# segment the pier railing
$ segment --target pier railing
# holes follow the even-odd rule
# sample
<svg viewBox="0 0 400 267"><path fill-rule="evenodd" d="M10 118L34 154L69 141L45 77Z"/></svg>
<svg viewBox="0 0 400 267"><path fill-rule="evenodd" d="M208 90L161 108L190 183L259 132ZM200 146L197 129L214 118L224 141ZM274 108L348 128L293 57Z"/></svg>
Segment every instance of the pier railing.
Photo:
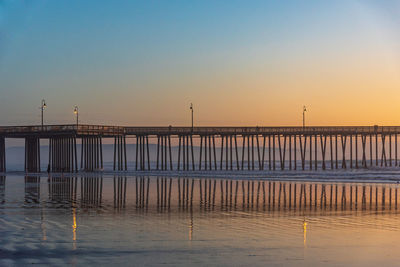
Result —
<svg viewBox="0 0 400 267"><path fill-rule="evenodd" d="M400 126L327 126L287 127L261 127L257 126L253 127L187 127L177 127L173 126L161 127L141 127L119 126L95 125L75 125L70 124L66 125L53 125L13 126L0 126L0 135L11 137L25 136L33 134L34 135L47 136L60 134L91 135L98 135L106 137L121 135L212 135L266 135L275 134L284 135L289 134L305 135L350 134L389 134L400 133Z"/></svg>
<svg viewBox="0 0 400 267"><path fill-rule="evenodd" d="M91 125L46 125L42 126L35 125L33 126L0 126L0 135L15 137L21 136L34 135L46 136L57 135L69 134L84 135L97 135L108 136L119 135L124 134L124 127L118 126Z"/></svg>
<svg viewBox="0 0 400 267"><path fill-rule="evenodd" d="M171 127L124 127L126 135L139 135L143 134L150 135L157 135L162 134L171 135L169 134L178 135L185 135L189 134L198 135L211 135L209 134L218 135L258 135L281 134L283 135L288 134L320 135L321 134L368 134L395 133L400 133L400 126L320 126L316 127L312 126L304 127L241 127Z"/></svg>
<svg viewBox="0 0 400 267"><path fill-rule="evenodd" d="M120 126L94 125L84 125L69 124L65 125L53 125L13 126L0 126L0 135L10 137L23 137L29 135L37 135L45 137L53 135L74 134L78 136L83 135L98 135L108 137L123 135L269 135L273 134L280 135L290 135L294 134L301 135L319 135L336 134L340 135L355 134L391 134L400 133L400 126L323 126L291 127L287 126L283 127L217 127L213 126L209 127L177 127L173 126L161 127L142 127Z"/></svg>

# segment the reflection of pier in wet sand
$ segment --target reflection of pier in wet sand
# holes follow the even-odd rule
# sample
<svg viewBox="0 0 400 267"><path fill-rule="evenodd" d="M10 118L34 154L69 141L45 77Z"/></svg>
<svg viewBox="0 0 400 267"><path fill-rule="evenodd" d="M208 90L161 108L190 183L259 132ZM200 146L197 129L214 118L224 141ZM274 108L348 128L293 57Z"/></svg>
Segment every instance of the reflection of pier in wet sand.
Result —
<svg viewBox="0 0 400 267"><path fill-rule="evenodd" d="M100 177L83 177L80 179L81 187L81 203L82 207L88 208L93 207L97 207L101 206L102 201L103 185L103 179Z"/></svg>
<svg viewBox="0 0 400 267"><path fill-rule="evenodd" d="M25 189L24 200L25 204L39 203L41 194L46 194L44 185L48 186L48 198L51 204L66 207L80 207L85 209L111 207L120 210L133 206L138 210L146 211L150 208L160 211L201 209L202 210L244 210L274 211L339 210L396 210L398 206L398 184L337 183L325 183L286 181L256 180L244 180L228 179L152 177L144 176L133 177L117 176L109 178L97 177L79 177L49 176L46 180L36 176L25 176ZM0 176L0 204L5 202L6 176Z"/></svg>
<svg viewBox="0 0 400 267"><path fill-rule="evenodd" d="M40 201L40 177L34 176L25 176L24 181L25 179L25 202L26 204L31 203L39 203Z"/></svg>
<svg viewBox="0 0 400 267"><path fill-rule="evenodd" d="M72 202L76 202L77 186L77 179L79 178L73 177L49 177L48 182L49 198L53 201L57 202L58 201L64 201L67 203Z"/></svg>
<svg viewBox="0 0 400 267"><path fill-rule="evenodd" d="M121 209L133 204L137 209L147 209L154 206L161 211L177 207L182 210L197 208L208 210L213 210L217 208L225 210L233 209L254 210L345 210L374 210L397 209L398 201L398 185L388 184L312 183L301 182L246 180L212 179L170 178L160 178L138 177L132 179L124 177L113 177L113 195L114 207ZM95 206L99 206L101 199L103 178L82 178L81 193L82 204L91 203ZM133 203L127 202L127 195L134 199Z"/></svg>

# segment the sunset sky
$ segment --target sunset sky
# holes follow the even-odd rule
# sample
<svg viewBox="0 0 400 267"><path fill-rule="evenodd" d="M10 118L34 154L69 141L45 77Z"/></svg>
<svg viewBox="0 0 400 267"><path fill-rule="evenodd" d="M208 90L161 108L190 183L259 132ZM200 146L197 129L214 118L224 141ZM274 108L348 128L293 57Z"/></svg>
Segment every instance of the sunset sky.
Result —
<svg viewBox="0 0 400 267"><path fill-rule="evenodd" d="M0 125L40 124L40 99L46 99L45 124L74 123L73 106L79 105L81 123L91 124L156 125L190 125L189 104L193 102L195 110L195 126L215 125L226 126L253 125L265 126L302 125L302 105L308 106L307 125L400 125L400 1L141 1L22 1L0 0Z"/></svg>

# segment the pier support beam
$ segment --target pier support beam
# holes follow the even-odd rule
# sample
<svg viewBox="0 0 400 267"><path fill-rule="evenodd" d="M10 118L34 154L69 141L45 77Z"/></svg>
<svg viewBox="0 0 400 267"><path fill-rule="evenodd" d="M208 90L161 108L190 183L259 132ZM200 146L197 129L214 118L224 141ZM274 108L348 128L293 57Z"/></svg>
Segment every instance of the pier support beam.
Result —
<svg viewBox="0 0 400 267"><path fill-rule="evenodd" d="M315 135L314 138L314 146L315 152L314 157L315 157L314 161L315 169L316 171L318 167L318 153L317 146L318 140L317 140L318 135Z"/></svg>
<svg viewBox="0 0 400 267"><path fill-rule="evenodd" d="M334 169L334 165L333 154L333 139L332 141L333 136L331 133L329 137L330 143L330 155L331 169Z"/></svg>
<svg viewBox="0 0 400 267"><path fill-rule="evenodd" d="M310 170L314 169L313 168L312 155L312 146L313 142L312 141L312 136L314 135L310 134L309 137L309 142L310 140L309 147L309 158Z"/></svg>
<svg viewBox="0 0 400 267"><path fill-rule="evenodd" d="M91 172L103 169L103 161L102 144L102 140L101 136L84 136L86 137L82 137L82 141L81 162L81 168L82 170Z"/></svg>
<svg viewBox="0 0 400 267"><path fill-rule="evenodd" d="M2 135L0 138L0 172L6 172L6 162L5 145L5 139Z"/></svg>
<svg viewBox="0 0 400 267"><path fill-rule="evenodd" d="M190 170L191 167L194 171L195 169L194 156L193 146L192 135L181 135L179 136L178 157L178 161L177 170ZM212 140L214 145L214 154L215 152L215 143L214 136L212 136ZM182 163L182 169L181 166L181 161ZM158 169L158 165L157 163L157 167ZM158 155L157 158L158 160ZM216 161L215 164L216 166Z"/></svg>
<svg viewBox="0 0 400 267"><path fill-rule="evenodd" d="M373 144L372 139L372 134L370 134L369 137L369 143L370 159L370 165L372 168L373 164L373 149L372 142Z"/></svg>
<svg viewBox="0 0 400 267"><path fill-rule="evenodd" d="M367 168L366 150L366 142L367 136L365 135L361 135L362 147L362 164L363 168Z"/></svg>
<svg viewBox="0 0 400 267"><path fill-rule="evenodd" d="M127 170L127 165L126 146L126 137L122 135L120 135L114 137L114 159L113 170L119 170L117 171Z"/></svg>
<svg viewBox="0 0 400 267"><path fill-rule="evenodd" d="M237 143L236 136L230 135L221 135L221 149L220 168L222 171L224 163L223 165L224 160L225 162L225 170L233 170L234 155L233 150L234 143L235 145L236 162L237 168L239 167L238 162L238 156ZM225 153L224 150L224 144L225 146Z"/></svg>
<svg viewBox="0 0 400 267"><path fill-rule="evenodd" d="M266 136L264 135L262 136L263 140L263 144L262 151L261 161L259 165L260 165L260 170L264 170L265 162L265 150L266 140ZM235 137L235 143L237 149L236 139L236 135Z"/></svg>
<svg viewBox="0 0 400 267"><path fill-rule="evenodd" d="M247 170L255 170L254 149L255 149L254 138L257 138L256 143L258 142L257 146L259 158L258 160L260 161L259 146L258 135L250 135L244 134L246 135L242 135L243 140L242 151L242 156L241 169L244 170L244 166L245 158L247 158ZM229 145L228 141L229 139L227 137L226 152L226 169L228 169L228 158L229 154L228 149L230 147L231 169L233 169L232 166L233 157L232 154L232 139L230 139L230 146ZM275 149L275 139L273 139L273 165L275 170L275 155L274 157ZM246 143L247 145L247 154L246 151ZM222 158L222 153L221 155L221 160ZM272 137L274 137L273 134ZM244 156L247 155L247 157Z"/></svg>
<svg viewBox="0 0 400 267"><path fill-rule="evenodd" d="M326 148L326 142L327 136L325 135L320 135L321 152L322 156L322 169L325 170L326 168L325 158Z"/></svg>
<svg viewBox="0 0 400 267"><path fill-rule="evenodd" d="M78 171L77 155L76 146L76 138L67 136L60 136L56 137L49 138L49 165L50 171L55 172L71 172Z"/></svg>
<svg viewBox="0 0 400 267"><path fill-rule="evenodd" d="M386 151L385 145L386 141L385 140L386 136L385 134L381 134L381 143L382 147L381 152L382 150L381 161L381 167L382 167L384 163L385 167L387 166L387 162Z"/></svg>
<svg viewBox="0 0 400 267"><path fill-rule="evenodd" d="M345 169L347 168L346 163L346 146L347 136L345 135L341 135L342 152L342 168Z"/></svg>
<svg viewBox="0 0 400 267"><path fill-rule="evenodd" d="M278 145L279 149L280 163L281 170L283 170L285 169L286 151L286 142L287 136L285 135L282 136L283 138L284 139L283 144L283 148L281 145L281 137L279 134L278 137Z"/></svg>
<svg viewBox="0 0 400 267"><path fill-rule="evenodd" d="M307 136L305 136L299 135L300 152L301 156L301 160L302 170L305 170L305 160L306 148ZM304 143L302 140L304 136Z"/></svg>
<svg viewBox="0 0 400 267"><path fill-rule="evenodd" d="M40 139L37 137L28 137L26 138L25 139L25 171L28 172L40 172Z"/></svg>
<svg viewBox="0 0 400 267"><path fill-rule="evenodd" d="M202 166L202 160L204 159L204 170L212 170L212 169L216 170L217 168L216 150L215 145L215 136L213 135L201 135L200 138L200 151L199 166L199 170L201 170ZM222 170L223 152L223 143L222 144L221 147L221 168ZM226 170L228 167L228 157L226 160ZM183 158L185 162L185 151L183 151ZM226 146L226 152L228 155L228 146ZM187 150L186 156L188 156L189 151ZM224 140L222 136L222 141L223 142L223 141ZM202 158L203 154L205 158Z"/></svg>
<svg viewBox="0 0 400 267"><path fill-rule="evenodd" d="M297 152L296 141L297 135L294 135L294 141L293 139L294 145L294 159L293 157L294 163L294 170L297 170Z"/></svg>
<svg viewBox="0 0 400 267"><path fill-rule="evenodd" d="M289 170L292 170L292 135L288 135L289 145Z"/></svg>
<svg viewBox="0 0 400 267"><path fill-rule="evenodd" d="M158 171L159 169L163 170L169 170L167 169L173 170L172 153L171 140L171 136L169 135L158 135L157 137L158 141L157 146L157 163L156 167ZM147 152L148 168L150 171L149 157L148 142L148 138L146 138L147 146ZM138 148L137 146L136 155L137 160L136 165L136 169L138 168L137 166L138 160L141 160L145 158L145 157L144 153L142 157L138 159ZM144 148L144 141L139 139L139 148L145 149ZM194 155L193 154L192 160L193 160ZM187 152L187 150L184 151ZM169 157L169 162L168 160ZM144 170L144 165L143 168ZM192 152L193 153L193 149Z"/></svg>

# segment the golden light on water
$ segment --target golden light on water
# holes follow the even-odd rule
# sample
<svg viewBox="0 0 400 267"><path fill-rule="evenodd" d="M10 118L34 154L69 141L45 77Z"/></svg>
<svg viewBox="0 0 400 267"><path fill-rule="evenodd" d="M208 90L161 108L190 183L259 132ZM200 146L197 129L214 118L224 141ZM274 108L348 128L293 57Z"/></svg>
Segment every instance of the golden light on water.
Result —
<svg viewBox="0 0 400 267"><path fill-rule="evenodd" d="M193 216L191 216L189 228L189 240L192 241L193 233Z"/></svg>
<svg viewBox="0 0 400 267"><path fill-rule="evenodd" d="M72 227L73 235L73 248L75 251L76 247L76 231L77 227L76 218L76 208L73 208L73 223Z"/></svg>
<svg viewBox="0 0 400 267"><path fill-rule="evenodd" d="M303 225L303 238L304 246L306 246L307 232L307 223L304 218Z"/></svg>

